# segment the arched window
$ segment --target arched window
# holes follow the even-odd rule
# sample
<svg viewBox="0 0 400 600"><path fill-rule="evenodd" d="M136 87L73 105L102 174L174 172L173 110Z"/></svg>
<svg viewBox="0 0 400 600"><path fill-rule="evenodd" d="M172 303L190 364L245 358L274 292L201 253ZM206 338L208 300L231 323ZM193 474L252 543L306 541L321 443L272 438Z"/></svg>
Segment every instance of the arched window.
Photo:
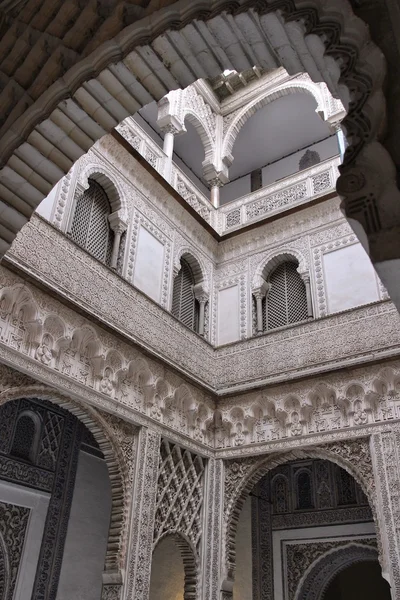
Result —
<svg viewBox="0 0 400 600"><path fill-rule="evenodd" d="M193 289L195 282L194 276L190 265L183 259L180 260L181 268L174 281L173 289L172 314L180 320L181 322L194 331L198 331L198 324L199 306L197 301L195 298Z"/></svg>
<svg viewBox="0 0 400 600"><path fill-rule="evenodd" d="M34 415L27 413L23 413L18 419L16 425L10 454L14 457L34 463L36 458L36 454L39 436L40 435L38 422Z"/></svg>
<svg viewBox="0 0 400 600"><path fill-rule="evenodd" d="M70 230L70 235L73 240L85 249L96 258L106 264L110 264L113 244L113 232L110 228L108 218L110 214L110 204L107 195L101 186L95 180L89 180L89 187L77 200Z"/></svg>
<svg viewBox="0 0 400 600"><path fill-rule="evenodd" d="M274 269L269 278L270 290L267 299L264 303L263 317L264 319L264 327L268 330L305 320L308 316L306 287L298 272L296 262L288 261L279 265Z"/></svg>
<svg viewBox="0 0 400 600"><path fill-rule="evenodd" d="M304 510L314 508L313 496L312 481L310 472L307 470L301 470L296 477L296 492L297 500L296 504L298 510Z"/></svg>

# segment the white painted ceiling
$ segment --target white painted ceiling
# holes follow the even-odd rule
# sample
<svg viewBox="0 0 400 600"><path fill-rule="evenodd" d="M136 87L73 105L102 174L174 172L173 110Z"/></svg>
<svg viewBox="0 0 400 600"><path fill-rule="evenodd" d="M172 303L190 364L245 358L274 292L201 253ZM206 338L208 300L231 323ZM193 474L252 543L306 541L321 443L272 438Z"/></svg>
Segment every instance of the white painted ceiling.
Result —
<svg viewBox="0 0 400 600"><path fill-rule="evenodd" d="M234 161L229 172L231 181L267 164L278 160L291 153L308 146L331 135L329 127L319 116L315 111L317 102L310 95L299 93L282 97L272 102L255 113L245 124L239 133L233 148ZM194 127L186 120L187 133L176 137L174 145L175 152L198 177L202 180L202 163L204 159L204 150L200 139ZM151 126L159 136L164 137L156 123L157 117L157 106L155 102L141 109L140 114Z"/></svg>

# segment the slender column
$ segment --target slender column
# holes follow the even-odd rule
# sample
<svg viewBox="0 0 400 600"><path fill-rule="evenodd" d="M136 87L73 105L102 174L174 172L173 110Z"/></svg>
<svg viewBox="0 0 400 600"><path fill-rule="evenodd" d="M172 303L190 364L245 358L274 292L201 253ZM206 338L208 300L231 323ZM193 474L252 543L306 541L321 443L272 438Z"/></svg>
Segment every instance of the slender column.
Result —
<svg viewBox="0 0 400 600"><path fill-rule="evenodd" d="M252 288L252 292L256 300L256 320L257 334L263 333L263 326L262 303L263 299L265 298L270 288L270 284L268 284L261 276L257 276L253 282Z"/></svg>
<svg viewBox="0 0 400 600"><path fill-rule="evenodd" d="M161 439L159 434L144 427L139 431L139 438L133 500L131 512L131 529L129 538L131 542L129 552L128 567L128 588L125 596L126 600L148 600L149 596L153 543L158 473L160 446Z"/></svg>
<svg viewBox="0 0 400 600"><path fill-rule="evenodd" d="M205 307L206 300L202 299L198 301L200 305L199 318L199 334L203 336L204 334L204 325Z"/></svg>
<svg viewBox="0 0 400 600"><path fill-rule="evenodd" d="M205 305L209 298L209 292L204 282L200 282L194 286L193 290L195 297L198 301L200 310L199 311L199 318L198 333L203 337L205 333L204 329L205 321Z"/></svg>
<svg viewBox="0 0 400 600"><path fill-rule="evenodd" d="M111 229L114 231L114 239L110 266L114 269L117 267L117 263L120 246L122 233L126 230L127 226L126 222L121 218L117 211L109 216L109 221Z"/></svg>
<svg viewBox="0 0 400 600"><path fill-rule="evenodd" d="M371 454L374 474L375 492L375 508L374 512L378 527L377 533L382 571L382 575L390 583L392 600L400 600L400 554L399 550L400 540L400 472L399 466L400 456L400 430L398 427L392 431L371 435Z"/></svg>
<svg viewBox="0 0 400 600"><path fill-rule="evenodd" d="M173 154L174 142L174 130L171 126L166 130L165 134L163 148L164 153L165 153L168 158L172 159Z"/></svg>
<svg viewBox="0 0 400 600"><path fill-rule="evenodd" d="M263 326L262 305L262 301L263 297L259 294L256 295L257 316L257 333L262 333L263 331Z"/></svg>
<svg viewBox="0 0 400 600"><path fill-rule="evenodd" d="M114 241L111 259L111 268L116 268L117 264L117 260L120 246L122 232L124 231L118 230L114 232Z"/></svg>
<svg viewBox="0 0 400 600"><path fill-rule="evenodd" d="M268 331L268 294L266 297L265 307L266 321L266 328Z"/></svg>
<svg viewBox="0 0 400 600"><path fill-rule="evenodd" d="M211 189L210 199L211 203L214 207L214 208L218 208L220 205L220 189L223 185L223 183L220 178L216 177L210 181Z"/></svg>
<svg viewBox="0 0 400 600"><path fill-rule="evenodd" d="M205 509L204 530L203 563L201 571L203 574L203 593L202 598L205 600L220 600L220 582L222 562L222 543L223 519L223 486L224 466L222 460L210 458L208 462L205 493Z"/></svg>
<svg viewBox="0 0 400 600"><path fill-rule="evenodd" d="M312 297L311 295L310 276L308 272L306 273L301 273L301 276L303 281L305 285L306 292L307 308L307 316L309 317L313 317Z"/></svg>
<svg viewBox="0 0 400 600"><path fill-rule="evenodd" d="M157 124L164 133L164 137L163 150L165 155L163 169L163 175L166 180L171 183L174 143L175 136L186 132L180 109L182 97L182 90L177 90L168 94L158 102L158 113Z"/></svg>
<svg viewBox="0 0 400 600"><path fill-rule="evenodd" d="M176 129L170 124L165 130L165 135L164 139L163 150L166 155L164 170L164 178L169 182L171 182L172 166L173 153L174 145L174 134L176 133Z"/></svg>

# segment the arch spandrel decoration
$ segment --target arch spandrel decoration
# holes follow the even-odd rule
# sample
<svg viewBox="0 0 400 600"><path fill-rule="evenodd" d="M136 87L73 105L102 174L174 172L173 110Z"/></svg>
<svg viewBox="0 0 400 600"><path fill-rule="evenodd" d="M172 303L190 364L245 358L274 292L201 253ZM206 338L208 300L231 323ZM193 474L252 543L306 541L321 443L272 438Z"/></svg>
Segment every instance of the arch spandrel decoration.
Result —
<svg viewBox="0 0 400 600"><path fill-rule="evenodd" d="M377 536L378 549L380 560L382 560L382 549L380 523L378 519L376 504L376 493L371 455L369 445L369 438L359 438L359 439L330 443L322 446L305 448L279 454L272 454L261 457L254 456L249 458L227 461L225 463L225 486L224 509L225 524L224 531L224 547L222 569L226 582L232 582L234 578L236 563L235 543L238 518L247 497L259 480L275 467L290 461L313 458L328 460L335 463L352 475L368 499L373 515Z"/></svg>
<svg viewBox="0 0 400 600"><path fill-rule="evenodd" d="M107 583L112 581L117 592L122 584L122 572L125 567L128 524L128 519L133 483L133 474L137 428L122 422L111 415L101 413L97 410L88 406L84 407L79 403L64 396L58 392L43 385L28 382L19 384L10 371L9 387L4 380L4 391L0 391L0 405L22 398L29 397L39 398L56 404L76 416L79 421L85 425L95 438L104 457L108 470L111 488L111 510L109 534L105 559L103 597L107 597Z"/></svg>

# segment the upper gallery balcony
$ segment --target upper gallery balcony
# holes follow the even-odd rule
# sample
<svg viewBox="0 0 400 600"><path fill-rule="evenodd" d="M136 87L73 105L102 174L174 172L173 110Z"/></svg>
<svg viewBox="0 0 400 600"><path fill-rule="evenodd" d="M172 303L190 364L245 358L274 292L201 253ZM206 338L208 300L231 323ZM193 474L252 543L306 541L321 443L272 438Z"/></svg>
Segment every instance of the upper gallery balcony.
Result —
<svg viewBox="0 0 400 600"><path fill-rule="evenodd" d="M306 204L321 198L329 197L335 193L336 181L339 175L338 168L341 161L340 156L338 154L302 170L289 175L242 196L219 207L214 207L209 198L196 184L179 163L173 161L168 176L170 184L191 207L221 236L231 232ZM165 177L169 159L165 153L136 121L130 119L116 129L131 145L160 174Z"/></svg>
<svg viewBox="0 0 400 600"><path fill-rule="evenodd" d="M156 103L150 104L119 125L113 135L121 142L140 154L221 237L251 225L334 193L338 169L346 145L340 124L346 113L341 102L333 98L324 84L314 84L307 75L291 76L282 68L272 73L256 74L243 87L221 97L206 80L199 80L184 90L173 91Z"/></svg>

